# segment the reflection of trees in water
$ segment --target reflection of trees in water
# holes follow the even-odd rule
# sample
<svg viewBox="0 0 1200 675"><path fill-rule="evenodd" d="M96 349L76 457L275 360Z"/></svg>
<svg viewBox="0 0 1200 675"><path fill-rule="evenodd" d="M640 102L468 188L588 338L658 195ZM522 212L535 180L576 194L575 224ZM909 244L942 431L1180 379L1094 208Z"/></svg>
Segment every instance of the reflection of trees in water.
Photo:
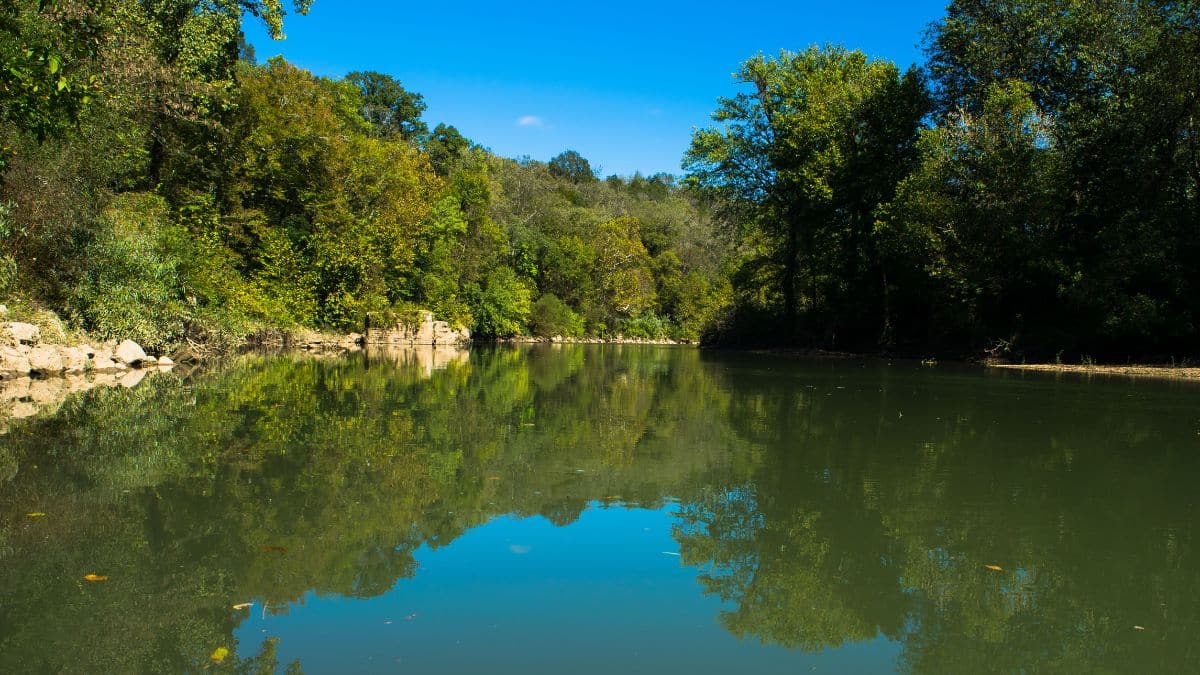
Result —
<svg viewBox="0 0 1200 675"><path fill-rule="evenodd" d="M705 492L684 507L676 534L688 563L698 566L705 590L733 603L720 619L733 634L814 652L879 635L903 641L902 668L910 672L1184 672L1200 666L1192 637L1199 617L1194 602L1200 576L1194 557L1197 505L1189 498L1199 470L1195 437L1175 392L1096 384L1089 387L1001 380L986 385L972 378L925 378L895 370L854 376L817 365L808 373L780 376L730 368L730 424L762 460L746 483Z"/></svg>
<svg viewBox="0 0 1200 675"><path fill-rule="evenodd" d="M421 545L440 546L499 513L543 514L558 524L572 523L589 500L619 498L654 505L726 466L719 410L723 394L707 381L694 350L572 349L480 350L432 369L413 359L341 360L292 361L283 357L256 358L197 380L162 378L136 391L103 391L67 403L62 415L20 427L2 441L5 455L16 468L0 494L0 575L7 580L0 601L0 669L123 671L186 671L202 666L216 645L229 644L240 615L230 605L254 599L279 608L309 592L359 597L376 596L417 571L413 554ZM88 571L104 571L110 581L92 585L74 582ZM52 514L39 522L23 517L33 507Z"/></svg>
<svg viewBox="0 0 1200 675"><path fill-rule="evenodd" d="M283 608L308 592L373 597L416 573L416 549L442 546L498 514L543 515L559 525L573 522L590 501L681 504L675 535L705 590L728 603L719 620L734 635L813 652L882 635L903 641L902 667L910 672L1176 670L1196 665L1197 582L1194 487L1200 477L1186 397L1094 385L1090 388L867 368L708 356L692 349L570 348L481 349L431 368L418 359L299 361L259 357L192 381L162 377L135 391L98 391L67 403L61 415L16 428L0 445L6 466L0 489L0 666L2 670L183 671L201 667L216 644L237 647L228 664L245 669L274 658L274 644L233 646L231 635L242 617L229 606L252 599ZM87 571L110 575L103 585L76 581Z"/></svg>

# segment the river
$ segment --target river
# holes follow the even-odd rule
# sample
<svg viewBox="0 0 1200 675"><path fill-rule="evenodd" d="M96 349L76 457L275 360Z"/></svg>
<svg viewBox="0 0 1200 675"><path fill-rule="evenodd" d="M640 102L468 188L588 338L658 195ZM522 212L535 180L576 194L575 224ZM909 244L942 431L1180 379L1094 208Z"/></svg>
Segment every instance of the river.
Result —
<svg viewBox="0 0 1200 675"><path fill-rule="evenodd" d="M135 388L99 388L72 396L56 412L13 423L0 440L0 672L288 672L514 673L1077 672L1200 672L1200 386L1190 383L987 371L971 367L712 352L682 347L537 345L325 358L250 354L194 375L155 373Z"/></svg>

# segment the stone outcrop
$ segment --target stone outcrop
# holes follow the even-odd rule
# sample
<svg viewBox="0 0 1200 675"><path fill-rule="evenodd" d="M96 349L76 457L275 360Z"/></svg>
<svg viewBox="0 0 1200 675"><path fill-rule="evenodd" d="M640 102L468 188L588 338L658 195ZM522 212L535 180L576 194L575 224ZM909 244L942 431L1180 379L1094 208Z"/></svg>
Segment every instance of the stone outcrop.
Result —
<svg viewBox="0 0 1200 675"><path fill-rule="evenodd" d="M372 328L367 331L363 341L368 345L391 345L410 346L421 345L444 346L459 346L471 342L470 334L467 329L454 329L445 321L435 321L431 312L423 311L415 324L402 323L388 328Z"/></svg>
<svg viewBox="0 0 1200 675"><path fill-rule="evenodd" d="M23 344L30 345L37 344L40 340L40 329L36 326L32 324L19 322L9 322L2 324L2 330L0 330L0 337L5 337L11 340L11 343L15 345Z"/></svg>
<svg viewBox="0 0 1200 675"><path fill-rule="evenodd" d="M13 322L0 325L0 380L4 380L29 376L78 375L86 372L107 373L117 373L127 371L131 368L147 368L160 366L159 359L149 355L135 342L127 340L120 343L110 342L97 349L89 345L67 346L40 343L40 333L35 325ZM160 365L168 367L175 364L169 358Z"/></svg>

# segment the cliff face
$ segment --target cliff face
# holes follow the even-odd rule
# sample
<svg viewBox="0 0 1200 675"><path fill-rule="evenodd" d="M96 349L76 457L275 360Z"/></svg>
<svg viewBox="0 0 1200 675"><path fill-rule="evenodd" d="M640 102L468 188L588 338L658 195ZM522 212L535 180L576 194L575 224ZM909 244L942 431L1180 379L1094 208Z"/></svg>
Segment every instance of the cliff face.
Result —
<svg viewBox="0 0 1200 675"><path fill-rule="evenodd" d="M364 342L369 345L418 345L457 346L471 342L470 334L467 329L454 329L447 322L434 320L431 312L423 311L419 322L414 325L401 324L388 328L370 328L364 337Z"/></svg>

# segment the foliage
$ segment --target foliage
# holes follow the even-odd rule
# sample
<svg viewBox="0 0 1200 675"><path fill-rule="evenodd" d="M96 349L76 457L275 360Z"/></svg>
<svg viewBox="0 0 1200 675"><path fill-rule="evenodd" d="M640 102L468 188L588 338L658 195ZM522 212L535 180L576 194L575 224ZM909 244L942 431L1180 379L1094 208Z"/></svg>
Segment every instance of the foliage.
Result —
<svg viewBox="0 0 1200 675"><path fill-rule="evenodd" d="M581 337L584 332L584 323L583 318L571 310L569 306L553 294L543 294L534 304L531 311L530 324L531 333L536 336L549 337L557 336L570 337Z"/></svg>

